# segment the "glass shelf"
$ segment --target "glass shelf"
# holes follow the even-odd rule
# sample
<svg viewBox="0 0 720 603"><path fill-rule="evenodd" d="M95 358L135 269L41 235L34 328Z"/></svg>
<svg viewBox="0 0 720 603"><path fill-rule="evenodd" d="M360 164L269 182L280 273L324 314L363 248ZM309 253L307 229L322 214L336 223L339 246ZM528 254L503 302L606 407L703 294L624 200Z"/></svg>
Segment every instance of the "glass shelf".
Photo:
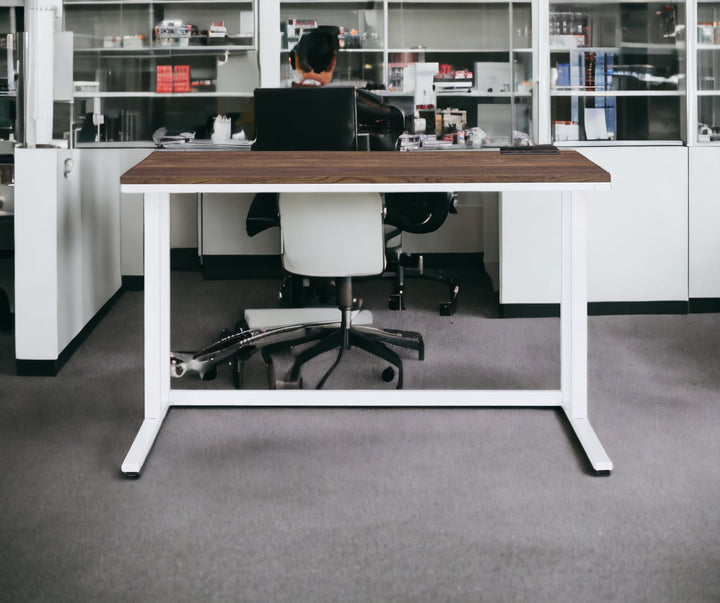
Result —
<svg viewBox="0 0 720 603"><path fill-rule="evenodd" d="M76 99L83 99L104 98L108 99L119 98L192 98L196 97L215 98L252 98L252 92L196 92L194 91L181 93L136 92L99 92L84 91L73 94Z"/></svg>
<svg viewBox="0 0 720 603"><path fill-rule="evenodd" d="M77 54L92 54L99 53L111 55L125 55L158 54L205 53L213 53L211 52L224 53L225 51L234 52L240 52L254 50L254 46L244 45L213 45L209 46L201 45L190 45L186 47L147 46L135 47L120 47L116 48L98 47L77 48L73 50Z"/></svg>

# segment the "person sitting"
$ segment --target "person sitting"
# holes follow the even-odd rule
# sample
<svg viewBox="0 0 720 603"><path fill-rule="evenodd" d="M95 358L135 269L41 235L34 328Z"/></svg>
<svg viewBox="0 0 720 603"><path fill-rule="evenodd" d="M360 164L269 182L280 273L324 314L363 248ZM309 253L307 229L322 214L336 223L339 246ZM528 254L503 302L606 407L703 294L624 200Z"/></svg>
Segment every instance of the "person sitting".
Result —
<svg viewBox="0 0 720 603"><path fill-rule="evenodd" d="M292 87L349 85L341 82L334 83L333 78L338 57L340 28L335 26L319 26L315 29L305 32L290 53L289 60L294 74ZM404 132L404 114L394 106L384 104L379 97L365 90L356 88L358 132L367 134L369 150L393 151L399 135ZM280 223L277 218L277 193L258 193L253 200L246 221L247 235L252 236ZM306 305L310 303L328 304L333 300L335 291L334 283L330 279L310 278L309 299L304 293L297 294L298 288L292 279L286 279L283 285L282 299L291 305Z"/></svg>
<svg viewBox="0 0 720 603"><path fill-rule="evenodd" d="M289 60L294 73L294 85L327 85L332 82L339 49L339 28L334 26L320 26L315 29L306 32L290 52Z"/></svg>

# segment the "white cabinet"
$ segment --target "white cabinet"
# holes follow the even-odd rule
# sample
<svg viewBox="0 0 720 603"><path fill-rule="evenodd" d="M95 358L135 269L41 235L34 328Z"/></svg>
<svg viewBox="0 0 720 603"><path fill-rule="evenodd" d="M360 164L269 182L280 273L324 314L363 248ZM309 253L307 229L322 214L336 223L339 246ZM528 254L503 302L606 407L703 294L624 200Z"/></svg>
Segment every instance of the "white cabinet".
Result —
<svg viewBox="0 0 720 603"><path fill-rule="evenodd" d="M690 147L689 178L689 293L691 304L700 305L720 299L720 197L718 193L718 181L717 174L720 163L720 146ZM711 303L710 307L717 311L719 304Z"/></svg>
<svg viewBox="0 0 720 603"><path fill-rule="evenodd" d="M107 203L104 195L97 195L85 186L82 176L81 150L37 149L17 149L15 156L16 183L15 200L15 300L16 358L20 361L46 361L54 364L76 336L120 288L121 278L119 248L120 242L119 208L117 203Z"/></svg>
<svg viewBox="0 0 720 603"><path fill-rule="evenodd" d="M581 152L613 175L612 190L605 192L591 192L588 197L588 298L590 302L663 302L663 309L682 309L688 298L688 226L687 211L688 197L687 148L679 146L662 147L629 147L577 148ZM560 230L559 195L503 194L501 202L500 233L500 303L507 306L544 303L551 304L560 303L560 276L557 259L560 252Z"/></svg>

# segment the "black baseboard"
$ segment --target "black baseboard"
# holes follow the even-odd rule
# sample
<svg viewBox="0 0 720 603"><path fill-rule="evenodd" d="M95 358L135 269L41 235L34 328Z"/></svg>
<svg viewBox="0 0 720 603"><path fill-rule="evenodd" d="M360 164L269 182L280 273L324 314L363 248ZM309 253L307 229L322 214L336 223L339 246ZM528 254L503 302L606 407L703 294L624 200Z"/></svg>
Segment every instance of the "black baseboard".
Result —
<svg viewBox="0 0 720 603"><path fill-rule="evenodd" d="M125 291L144 291L144 275L122 275L121 279L122 285L122 289Z"/></svg>
<svg viewBox="0 0 720 603"><path fill-rule="evenodd" d="M485 255L481 252L469 252L465 253L422 253L424 266L428 268L443 269L451 272L453 268L479 268L484 267L483 259Z"/></svg>
<svg viewBox="0 0 720 603"><path fill-rule="evenodd" d="M689 309L690 313L715 313L720 312L720 298L691 298L689 301Z"/></svg>
<svg viewBox="0 0 720 603"><path fill-rule="evenodd" d="M214 280L256 278L282 278L283 272L280 255L205 255L202 260L202 275L205 280ZM483 266L483 253L429 253L423 254L424 267L431 268L452 270L452 268L474 268Z"/></svg>
<svg viewBox="0 0 720 603"><path fill-rule="evenodd" d="M188 271L200 270L200 263L198 255L197 248L172 248L170 251L170 260L171 270ZM122 288L126 291L144 291L144 275L122 275Z"/></svg>
<svg viewBox="0 0 720 603"><path fill-rule="evenodd" d="M123 288L121 287L98 311L62 351L56 360L30 360L16 359L16 372L18 376L56 376L61 369L72 355L87 338L93 330L107 314L123 293Z"/></svg>
<svg viewBox="0 0 720 603"><path fill-rule="evenodd" d="M560 304L547 304L539 303L537 304L499 304L499 316L502 318L533 318L556 317L560 317Z"/></svg>
<svg viewBox="0 0 720 603"><path fill-rule="evenodd" d="M688 301L673 301L622 302L588 302L587 312L589 316L614 315L638 315L649 314L653 315L664 314L686 314L690 311ZM560 304L500 304L500 317L505 318L523 318L560 317Z"/></svg>
<svg viewBox="0 0 720 603"><path fill-rule="evenodd" d="M648 314L652 315L667 314L687 314L689 310L688 302L683 300L675 301L624 302L592 302L588 303L588 315L635 315Z"/></svg>
<svg viewBox="0 0 720 603"><path fill-rule="evenodd" d="M0 250L4 253L9 253L9 257L12 257L12 253L15 247L14 242L14 214L9 214L0 216Z"/></svg>
<svg viewBox="0 0 720 603"><path fill-rule="evenodd" d="M200 260L197 248L170 248L170 262L171 270L189 271L193 271L200 268Z"/></svg>
<svg viewBox="0 0 720 603"><path fill-rule="evenodd" d="M240 279L265 278L281 278L283 274L280 255L204 255L202 261L201 273L204 279L209 280Z"/></svg>
<svg viewBox="0 0 720 603"><path fill-rule="evenodd" d="M14 314L11 312L10 301L8 294L1 286L0 289L0 330L11 330L14 325Z"/></svg>

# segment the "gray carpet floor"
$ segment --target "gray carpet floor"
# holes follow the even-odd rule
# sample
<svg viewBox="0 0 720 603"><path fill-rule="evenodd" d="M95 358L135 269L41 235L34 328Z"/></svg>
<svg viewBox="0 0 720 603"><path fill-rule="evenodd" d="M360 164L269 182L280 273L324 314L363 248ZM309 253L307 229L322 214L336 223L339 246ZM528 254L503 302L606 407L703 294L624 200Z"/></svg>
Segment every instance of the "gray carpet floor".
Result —
<svg viewBox="0 0 720 603"><path fill-rule="evenodd" d="M142 292L126 292L56 377L15 377L12 333L0 332L0 602L55 601L439 602L707 602L720 600L720 314L590 317L589 322L589 418L616 467L609 477L594 476L560 412L546 409L451 409L396 409L249 408L171 409L140 480L126 480L118 469L142 420ZM434 285L416 285L403 315L382 310L388 283L366 282L357 287L379 324L419 330L425 334L428 355L422 364L406 353L406 387L558 387L559 325L558 319L497 319L493 294L469 281L455 317L439 317L434 309L443 292ZM241 307L266 307L274 294L274 281L202 281L196 273L173 273L173 346L198 348L239 317ZM331 379L335 388L352 379L364 388L377 381L376 370L344 369ZM263 365L255 356L245 369L250 387L267 387ZM230 371L222 368L214 381L187 380L182 387L231 387Z"/></svg>

